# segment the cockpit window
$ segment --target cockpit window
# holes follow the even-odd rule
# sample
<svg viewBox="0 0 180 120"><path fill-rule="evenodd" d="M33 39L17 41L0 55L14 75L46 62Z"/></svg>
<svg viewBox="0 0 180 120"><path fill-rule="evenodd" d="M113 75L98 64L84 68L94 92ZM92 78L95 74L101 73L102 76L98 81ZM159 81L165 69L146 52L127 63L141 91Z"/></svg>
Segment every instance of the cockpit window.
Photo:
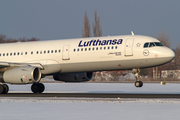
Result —
<svg viewBox="0 0 180 120"><path fill-rule="evenodd" d="M146 43L144 44L144 48L157 46L163 46L162 43L158 42L149 42L151 43Z"/></svg>
<svg viewBox="0 0 180 120"><path fill-rule="evenodd" d="M151 47L155 46L155 45L152 41L149 45L149 47Z"/></svg>
<svg viewBox="0 0 180 120"><path fill-rule="evenodd" d="M155 42L155 45L158 46L163 46L162 43L158 42Z"/></svg>
<svg viewBox="0 0 180 120"><path fill-rule="evenodd" d="M144 48L148 47L149 43L145 43L144 46Z"/></svg>

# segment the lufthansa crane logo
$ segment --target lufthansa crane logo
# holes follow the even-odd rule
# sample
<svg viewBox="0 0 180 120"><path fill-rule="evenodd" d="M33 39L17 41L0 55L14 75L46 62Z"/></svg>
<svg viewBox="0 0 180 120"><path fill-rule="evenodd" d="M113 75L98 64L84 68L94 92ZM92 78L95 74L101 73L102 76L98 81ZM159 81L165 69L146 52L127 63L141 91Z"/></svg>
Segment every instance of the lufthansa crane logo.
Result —
<svg viewBox="0 0 180 120"><path fill-rule="evenodd" d="M143 53L144 56L148 56L149 55L149 51L148 50L144 50Z"/></svg>

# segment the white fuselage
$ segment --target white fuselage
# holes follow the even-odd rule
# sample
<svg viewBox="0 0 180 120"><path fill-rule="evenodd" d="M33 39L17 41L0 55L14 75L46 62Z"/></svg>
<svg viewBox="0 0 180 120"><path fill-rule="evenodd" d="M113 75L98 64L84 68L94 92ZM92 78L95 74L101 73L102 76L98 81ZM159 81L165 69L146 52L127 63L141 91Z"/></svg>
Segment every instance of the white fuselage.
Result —
<svg viewBox="0 0 180 120"><path fill-rule="evenodd" d="M41 65L43 69L41 69L42 74L46 75L47 74L51 74L59 72L64 73L80 72L95 71L118 70L138 68L143 68L155 66L163 64L168 62L172 60L175 56L174 52L170 49L164 46L160 46L148 47L144 48L144 44L148 42L160 42L156 39L151 37L134 35L126 35L122 36L111 36L105 37L83 38L74 39L56 40L44 41L28 42L24 42L4 44L0 44L0 60L1 64L6 63L10 64L19 63L28 63L36 66L37 64ZM5 71L7 68L1 68L1 71Z"/></svg>

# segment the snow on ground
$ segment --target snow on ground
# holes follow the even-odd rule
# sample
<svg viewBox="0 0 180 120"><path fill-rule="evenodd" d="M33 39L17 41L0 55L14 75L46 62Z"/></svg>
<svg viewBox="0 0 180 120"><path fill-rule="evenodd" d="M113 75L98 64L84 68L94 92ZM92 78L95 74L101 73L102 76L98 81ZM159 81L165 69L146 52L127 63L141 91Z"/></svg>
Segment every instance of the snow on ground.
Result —
<svg viewBox="0 0 180 120"><path fill-rule="evenodd" d="M162 120L179 119L180 115L179 116L180 104L179 102L168 103L170 102L163 102L160 100L149 100L149 102L140 100L140 101L136 100L128 101L129 100L123 102L119 101L99 101L93 100L89 101L83 100L38 100L34 99L24 100L25 99L19 100L10 99L2 100L1 98L0 107L0 114L1 120L34 120L32 119L41 120L50 120L54 119L65 120L115 120L119 119L126 120L151 120L155 119Z"/></svg>
<svg viewBox="0 0 180 120"><path fill-rule="evenodd" d="M119 119L126 120L148 120L157 119L161 120L178 119L180 118L180 99L126 99L128 98L122 99L105 99L71 98L6 98L2 97L4 98L0 98L0 120L30 120L34 119L39 120L49 120L53 119L66 120L113 120ZM145 83L142 88L135 88L133 83L45 83L46 88L46 92L73 92L104 93L164 93L170 93L174 94L176 93L180 93L180 84L167 84L163 86L159 84ZM30 85L9 85L10 89L10 92L16 92L21 91L26 92L30 91Z"/></svg>

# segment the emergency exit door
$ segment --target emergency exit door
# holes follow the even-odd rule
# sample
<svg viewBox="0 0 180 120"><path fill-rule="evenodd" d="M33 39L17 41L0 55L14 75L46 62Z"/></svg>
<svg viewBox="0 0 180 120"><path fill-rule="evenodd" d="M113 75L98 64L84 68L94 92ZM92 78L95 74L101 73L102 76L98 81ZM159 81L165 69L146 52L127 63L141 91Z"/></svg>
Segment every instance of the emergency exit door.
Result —
<svg viewBox="0 0 180 120"><path fill-rule="evenodd" d="M70 46L69 45L65 45L64 47L63 45L62 55L62 59L65 60L69 60L70 59L69 54L69 50Z"/></svg>
<svg viewBox="0 0 180 120"><path fill-rule="evenodd" d="M134 39L132 38L128 38L130 39L126 39L125 50L125 56L132 56L133 54L133 45Z"/></svg>

